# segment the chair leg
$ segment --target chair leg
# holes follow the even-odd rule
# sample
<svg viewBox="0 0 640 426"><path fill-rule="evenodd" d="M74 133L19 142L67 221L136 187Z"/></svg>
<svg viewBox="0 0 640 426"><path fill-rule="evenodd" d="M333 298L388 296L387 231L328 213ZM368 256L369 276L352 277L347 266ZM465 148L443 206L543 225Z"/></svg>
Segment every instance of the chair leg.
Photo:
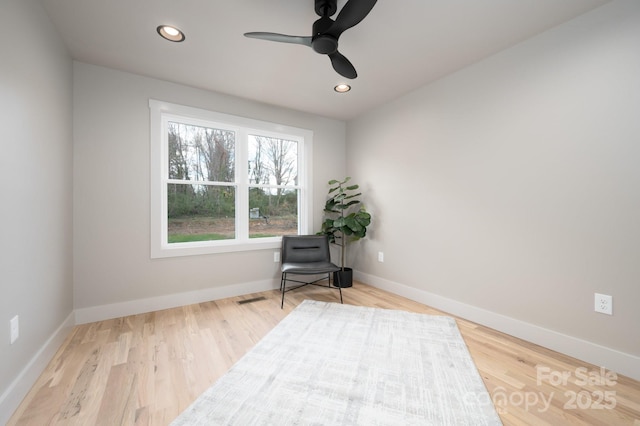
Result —
<svg viewBox="0 0 640 426"><path fill-rule="evenodd" d="M284 301L286 286L286 273L282 273L281 284L282 299L281 300L281 309L283 309Z"/></svg>
<svg viewBox="0 0 640 426"><path fill-rule="evenodd" d="M339 285L337 286L339 290L341 304L343 304L343 299L341 290L341 286ZM329 287L331 287L331 275L334 275L331 273L328 274L329 282ZM334 285L335 287L335 283L334 281ZM339 282L338 284L340 284Z"/></svg>
<svg viewBox="0 0 640 426"><path fill-rule="evenodd" d="M283 272L281 277L280 290L282 294L281 301L281 309L283 309L286 289L287 274ZM332 273L328 273L327 280L328 278L328 287L331 288L332 278L331 280ZM343 305L343 298L341 288L340 286L337 286L340 296L340 301ZM309 284L320 285L318 284L313 284L317 282L316 280L312 283L307 283L302 286ZM294 287L294 289L298 287Z"/></svg>

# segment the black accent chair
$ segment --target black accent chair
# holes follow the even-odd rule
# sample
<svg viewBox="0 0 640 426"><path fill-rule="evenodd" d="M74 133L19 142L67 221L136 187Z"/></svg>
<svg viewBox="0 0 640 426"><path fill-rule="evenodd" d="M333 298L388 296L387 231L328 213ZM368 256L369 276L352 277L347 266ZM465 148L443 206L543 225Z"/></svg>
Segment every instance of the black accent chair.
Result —
<svg viewBox="0 0 640 426"><path fill-rule="evenodd" d="M331 262L328 236L324 235L295 235L295 236L282 236L281 259L281 281L280 290L282 294L281 308L283 309L285 293L307 285L315 285L339 290L340 296L340 302L343 303L342 296L341 287L331 287L331 278L334 272L339 271L341 268ZM289 278L289 274L294 275L322 275L321 277L310 282ZM287 282L298 283L299 285L286 289ZM329 280L327 286L319 283L325 280Z"/></svg>

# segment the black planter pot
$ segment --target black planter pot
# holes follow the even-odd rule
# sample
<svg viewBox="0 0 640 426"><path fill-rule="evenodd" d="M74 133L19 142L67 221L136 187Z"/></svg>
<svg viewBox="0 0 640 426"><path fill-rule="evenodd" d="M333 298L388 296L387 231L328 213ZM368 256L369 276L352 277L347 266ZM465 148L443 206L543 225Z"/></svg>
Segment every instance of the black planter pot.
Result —
<svg viewBox="0 0 640 426"><path fill-rule="evenodd" d="M346 268L345 266L344 270L334 272L333 277L333 284L335 287L339 287L343 288L352 287L353 277L353 272L352 268Z"/></svg>

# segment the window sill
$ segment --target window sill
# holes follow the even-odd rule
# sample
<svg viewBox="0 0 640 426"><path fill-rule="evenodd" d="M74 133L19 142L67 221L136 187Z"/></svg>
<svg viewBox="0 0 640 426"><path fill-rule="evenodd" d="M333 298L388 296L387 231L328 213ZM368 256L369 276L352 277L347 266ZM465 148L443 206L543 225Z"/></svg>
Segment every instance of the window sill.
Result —
<svg viewBox="0 0 640 426"><path fill-rule="evenodd" d="M195 243L179 243L169 244L157 247L151 251L151 259L186 256L239 252L273 249L279 249L281 245L281 237L275 237L273 238L262 238L258 240L241 243L234 241L218 241L214 246L207 242Z"/></svg>

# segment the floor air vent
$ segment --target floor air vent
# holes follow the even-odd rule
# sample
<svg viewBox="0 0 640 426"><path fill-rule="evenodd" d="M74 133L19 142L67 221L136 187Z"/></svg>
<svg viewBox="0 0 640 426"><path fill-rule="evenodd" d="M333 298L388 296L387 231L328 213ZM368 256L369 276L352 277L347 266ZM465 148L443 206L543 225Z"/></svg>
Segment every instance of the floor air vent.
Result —
<svg viewBox="0 0 640 426"><path fill-rule="evenodd" d="M261 296L259 297L257 297L249 299L239 301L236 303L240 305L244 304L251 303L259 301L266 300L266 298Z"/></svg>

